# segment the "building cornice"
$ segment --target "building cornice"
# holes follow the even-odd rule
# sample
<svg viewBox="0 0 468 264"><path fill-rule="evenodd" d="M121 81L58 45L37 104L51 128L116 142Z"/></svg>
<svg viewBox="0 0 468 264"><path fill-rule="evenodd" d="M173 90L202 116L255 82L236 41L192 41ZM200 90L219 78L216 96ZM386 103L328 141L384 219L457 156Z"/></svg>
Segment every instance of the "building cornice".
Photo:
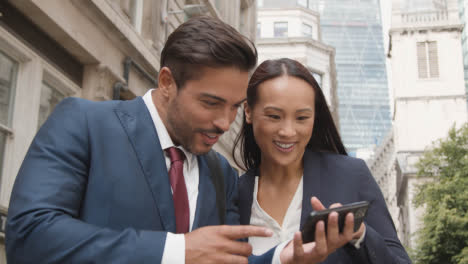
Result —
<svg viewBox="0 0 468 264"><path fill-rule="evenodd" d="M462 32L464 25L462 24L454 24L450 25L435 25L415 26L411 26L395 27L390 29L389 32L391 34L401 34L411 32L427 31L440 32L446 31L449 32L455 31Z"/></svg>
<svg viewBox="0 0 468 264"><path fill-rule="evenodd" d="M401 97L395 97L395 101L401 101L405 102L410 101L427 101L444 100L459 99L466 100L467 98L468 97L464 94L459 94L461 95L450 95L430 96L421 96Z"/></svg>
<svg viewBox="0 0 468 264"><path fill-rule="evenodd" d="M301 11L309 14L313 16L320 17L320 16L319 12L303 7L299 6L294 6L296 7L280 7L276 8L270 7L272 8L266 8L262 7L258 8L258 12L264 12L279 11L283 12L288 11Z"/></svg>
<svg viewBox="0 0 468 264"><path fill-rule="evenodd" d="M256 44L258 46L263 46L272 45L276 46L285 45L293 45L297 44L304 45L311 47L316 48L325 52L335 54L335 49L334 47L312 39L308 37L292 37L288 38L261 38L257 39Z"/></svg>

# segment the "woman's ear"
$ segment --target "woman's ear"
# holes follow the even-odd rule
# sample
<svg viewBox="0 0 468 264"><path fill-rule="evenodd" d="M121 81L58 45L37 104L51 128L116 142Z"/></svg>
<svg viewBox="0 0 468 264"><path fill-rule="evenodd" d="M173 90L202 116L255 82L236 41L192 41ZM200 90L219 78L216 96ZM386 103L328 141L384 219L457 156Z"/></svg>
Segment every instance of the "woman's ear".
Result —
<svg viewBox="0 0 468 264"><path fill-rule="evenodd" d="M166 97L169 97L172 92L177 89L171 70L167 67L162 67L159 73L158 80L158 90L159 88L161 94Z"/></svg>
<svg viewBox="0 0 468 264"><path fill-rule="evenodd" d="M251 116L252 114L251 109L247 103L248 102L244 102L244 109L246 120L247 123L250 124L252 123L252 116Z"/></svg>

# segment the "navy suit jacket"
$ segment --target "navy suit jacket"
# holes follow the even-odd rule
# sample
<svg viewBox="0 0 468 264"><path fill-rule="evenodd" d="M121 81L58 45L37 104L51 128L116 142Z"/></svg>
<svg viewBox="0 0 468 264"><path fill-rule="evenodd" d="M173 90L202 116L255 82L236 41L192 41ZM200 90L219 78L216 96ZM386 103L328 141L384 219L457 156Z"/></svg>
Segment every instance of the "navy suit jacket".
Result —
<svg viewBox="0 0 468 264"><path fill-rule="evenodd" d="M316 152L306 149L304 156L303 191L302 211L300 225L301 230L312 209L309 198L316 196L327 207L334 203L346 204L365 200L371 203L365 220L366 228L366 235L360 250L349 244L330 254L324 263L330 264L359 263L371 263L375 264L396 263L411 263L409 257L398 239L393 222L387 208L381 191L364 162L362 160L342 155ZM241 224L249 224L253 199L255 177L258 173L258 169L251 169L239 179L239 192L240 198L239 207Z"/></svg>
<svg viewBox="0 0 468 264"><path fill-rule="evenodd" d="M6 249L8 263L159 263L162 257L167 232L176 232L175 216L170 184L164 156L152 119L142 97L129 101L93 102L76 98L67 98L60 103L36 135L28 151L16 179L11 197L6 228ZM199 192L193 228L219 224L215 190L210 178L210 172L204 156L198 156L199 174ZM223 157L219 156L224 177L226 198L226 224L239 225L237 174ZM271 252L258 259L257 263L270 262Z"/></svg>

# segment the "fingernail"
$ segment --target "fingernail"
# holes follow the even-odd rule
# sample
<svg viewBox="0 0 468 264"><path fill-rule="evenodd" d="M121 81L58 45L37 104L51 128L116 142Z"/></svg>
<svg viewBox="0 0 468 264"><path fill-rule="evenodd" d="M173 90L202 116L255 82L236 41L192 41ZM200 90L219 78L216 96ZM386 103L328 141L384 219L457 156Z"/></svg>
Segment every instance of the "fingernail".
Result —
<svg viewBox="0 0 468 264"><path fill-rule="evenodd" d="M266 227L265 232L266 234L272 236L273 235L273 231L267 228Z"/></svg>

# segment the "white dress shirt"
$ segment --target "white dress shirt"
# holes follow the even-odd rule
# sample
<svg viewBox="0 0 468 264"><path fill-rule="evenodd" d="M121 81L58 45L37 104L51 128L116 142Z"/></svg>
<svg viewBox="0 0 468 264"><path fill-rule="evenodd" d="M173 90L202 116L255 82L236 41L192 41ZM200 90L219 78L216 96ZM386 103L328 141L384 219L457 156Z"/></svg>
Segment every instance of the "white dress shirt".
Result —
<svg viewBox="0 0 468 264"><path fill-rule="evenodd" d="M181 149L185 155L186 158L183 164L183 172L186 185L189 203L190 218L189 221L189 230L192 230L194 218L196 210L196 206L198 195L199 175L199 171L197 157L180 146L176 147ZM168 232L167 235L161 264L178 263L185 263L185 239L184 234L176 234ZM145 104L148 109L157 132L160 143L163 150L175 146L169 135L167 130L159 115L155 106L152 100L152 91L155 89L150 89L143 97ZM167 170L169 171L170 167L170 159L166 153L164 152Z"/></svg>
<svg viewBox="0 0 468 264"><path fill-rule="evenodd" d="M272 247L281 243L292 239L295 232L299 230L302 208L303 181L302 177L291 202L284 217L282 226L266 212L261 207L257 200L258 188L258 183L259 177L256 175L253 197L250 222L251 225L267 227L273 231L273 235L270 237L253 237L249 238L249 242L252 246L254 255L260 255L272 248Z"/></svg>

